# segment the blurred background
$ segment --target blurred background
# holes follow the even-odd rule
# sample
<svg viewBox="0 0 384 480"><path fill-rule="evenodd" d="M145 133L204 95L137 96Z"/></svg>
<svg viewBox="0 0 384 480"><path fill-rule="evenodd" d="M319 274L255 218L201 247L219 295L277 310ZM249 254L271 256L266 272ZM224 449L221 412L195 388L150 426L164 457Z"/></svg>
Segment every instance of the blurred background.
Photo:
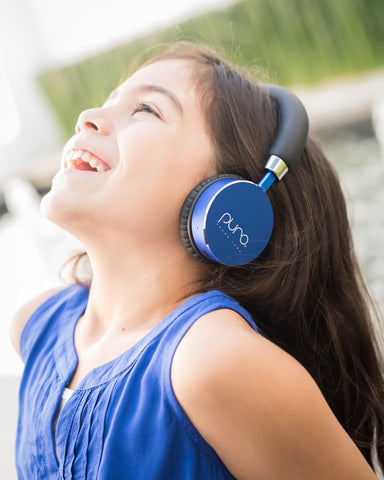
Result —
<svg viewBox="0 0 384 480"><path fill-rule="evenodd" d="M94 0L0 0L0 243L0 470L0 478L16 479L13 463L17 408L17 389L21 371L21 363L9 344L7 330L10 317L26 300L45 289L61 283L58 273L63 262L81 248L76 240L41 217L39 206L40 198L49 190L52 177L59 167L61 151L66 141L73 133L77 116L83 109L102 104L108 95L125 77L132 62L138 58L142 61L156 53L158 45L177 40L197 41L212 46L232 62L251 68L260 79L289 87L299 95L309 112L311 129L340 173L348 202L356 248L367 284L379 307L384 308L384 188L384 4L382 0L194 0L111 0L107 2Z"/></svg>

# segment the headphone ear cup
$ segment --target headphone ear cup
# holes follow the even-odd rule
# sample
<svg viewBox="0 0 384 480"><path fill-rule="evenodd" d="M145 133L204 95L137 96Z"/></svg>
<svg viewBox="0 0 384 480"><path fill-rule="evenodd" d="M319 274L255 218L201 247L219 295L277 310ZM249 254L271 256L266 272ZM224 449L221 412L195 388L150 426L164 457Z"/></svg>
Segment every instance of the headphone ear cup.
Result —
<svg viewBox="0 0 384 480"><path fill-rule="evenodd" d="M220 175L212 176L196 185L186 198L180 212L179 223L181 239L186 249L195 259L208 262L208 260L200 251L197 247L194 241L191 226L192 216L194 208L198 199L204 190L218 180L231 178L243 180L243 177L235 175L223 174Z"/></svg>

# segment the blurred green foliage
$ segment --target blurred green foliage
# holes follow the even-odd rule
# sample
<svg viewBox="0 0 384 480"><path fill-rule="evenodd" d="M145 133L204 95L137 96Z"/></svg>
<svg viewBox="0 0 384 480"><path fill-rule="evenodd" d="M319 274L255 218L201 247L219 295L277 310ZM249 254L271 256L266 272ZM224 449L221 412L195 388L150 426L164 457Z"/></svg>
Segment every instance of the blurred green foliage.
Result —
<svg viewBox="0 0 384 480"><path fill-rule="evenodd" d="M242 66L256 66L262 79L288 86L314 84L333 78L350 75L384 66L384 0L242 0L224 9L204 14L176 26L136 40L70 66L42 73L38 79L59 119L66 137L72 135L78 114L84 109L102 104L106 97L127 75L132 61L140 57L141 62L157 53L155 46L179 40L187 40L207 44L213 47L228 60Z"/></svg>

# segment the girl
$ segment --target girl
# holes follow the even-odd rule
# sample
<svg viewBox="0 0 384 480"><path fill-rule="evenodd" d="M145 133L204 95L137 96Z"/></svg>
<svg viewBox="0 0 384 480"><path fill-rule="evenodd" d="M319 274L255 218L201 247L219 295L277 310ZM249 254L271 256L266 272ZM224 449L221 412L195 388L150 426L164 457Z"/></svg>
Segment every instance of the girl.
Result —
<svg viewBox="0 0 384 480"><path fill-rule="evenodd" d="M267 155L278 125L278 111L265 86L257 84L204 48L183 44L147 62L112 93L103 106L81 113L73 136L64 148L62 165L41 205L45 216L79 238L85 247L93 271L92 281L45 293L24 306L15 317L11 331L12 341L26 363L20 391L20 408L16 457L19 479L131 479L140 480L235 479L243 480L302 479L374 479L371 452L376 447L379 460L384 462L384 388L381 359L374 340L367 297L353 252L344 199L335 173L317 145L310 138L296 168L268 192L275 216L271 241L259 257L246 265L230 267L213 262L200 262L185 249L179 233L179 214L185 198L198 183L216 174L238 175L257 183L262 176Z"/></svg>

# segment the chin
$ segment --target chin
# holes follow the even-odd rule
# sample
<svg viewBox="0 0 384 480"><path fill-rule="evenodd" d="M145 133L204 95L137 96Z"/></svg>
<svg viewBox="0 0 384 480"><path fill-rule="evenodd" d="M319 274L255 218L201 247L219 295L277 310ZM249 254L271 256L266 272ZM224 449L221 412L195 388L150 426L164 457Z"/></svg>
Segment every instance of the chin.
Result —
<svg viewBox="0 0 384 480"><path fill-rule="evenodd" d="M76 224L81 224L81 213L79 210L78 202L70 202L70 198L62 192L58 192L53 188L42 198L40 206L41 211L44 217L70 233L75 234Z"/></svg>

